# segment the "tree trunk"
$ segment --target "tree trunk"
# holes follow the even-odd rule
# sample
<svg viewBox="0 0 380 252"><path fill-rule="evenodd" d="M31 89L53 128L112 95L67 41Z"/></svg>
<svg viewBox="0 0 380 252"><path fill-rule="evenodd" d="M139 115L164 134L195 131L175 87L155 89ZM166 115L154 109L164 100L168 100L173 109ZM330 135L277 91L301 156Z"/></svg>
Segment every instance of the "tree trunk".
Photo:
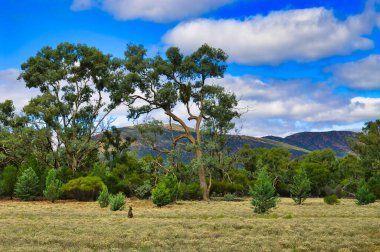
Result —
<svg viewBox="0 0 380 252"><path fill-rule="evenodd" d="M202 191L202 194L203 200L208 201L209 201L209 192L206 180L206 175L205 168L203 164L200 164L198 172L200 184L200 187ZM197 160L200 161L201 161L202 156L202 152L200 148L201 147L196 147L195 155Z"/></svg>

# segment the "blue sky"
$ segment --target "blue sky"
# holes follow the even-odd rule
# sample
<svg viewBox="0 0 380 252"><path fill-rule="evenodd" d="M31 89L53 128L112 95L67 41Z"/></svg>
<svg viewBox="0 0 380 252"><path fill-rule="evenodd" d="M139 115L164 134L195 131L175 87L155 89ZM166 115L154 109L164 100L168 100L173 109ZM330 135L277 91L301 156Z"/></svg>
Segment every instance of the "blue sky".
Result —
<svg viewBox="0 0 380 252"><path fill-rule="evenodd" d="M188 54L205 42L215 47L220 47L230 55L228 71L224 79L211 81L235 92L240 100L240 107L249 109L236 124L243 134L259 136L268 135L278 135L282 136L301 131L352 130L360 130L364 122L378 118L380 110L380 54L378 44L380 40L380 3L376 0L239 0L54 0L1 0L0 7L0 100L14 99L18 110L33 96L39 93L35 90L25 89L22 82L16 80L22 63L45 45L55 46L61 42L85 43L121 58L127 43L143 44L151 55L164 52L168 46L178 46ZM125 109L120 108L115 112L116 124L120 126L130 124L124 117ZM161 119L160 114L152 115Z"/></svg>

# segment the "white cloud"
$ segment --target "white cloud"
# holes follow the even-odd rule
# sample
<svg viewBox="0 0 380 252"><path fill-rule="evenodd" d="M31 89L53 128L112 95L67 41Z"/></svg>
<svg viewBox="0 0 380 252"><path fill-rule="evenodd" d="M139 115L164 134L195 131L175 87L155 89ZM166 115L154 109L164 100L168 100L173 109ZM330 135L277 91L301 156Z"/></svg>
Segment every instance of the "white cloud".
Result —
<svg viewBox="0 0 380 252"><path fill-rule="evenodd" d="M20 112L25 105L29 102L31 98L39 94L39 91L36 89L30 89L26 88L25 83L22 81L17 80L20 73L20 71L16 69L7 69L3 70L0 70L0 102L4 102L6 100L13 100L16 110Z"/></svg>
<svg viewBox="0 0 380 252"><path fill-rule="evenodd" d="M74 0L71 7L74 10L81 10L89 8L93 6L97 6L103 10L113 15L116 19L125 20L142 19L157 22L166 22L178 20L191 17L198 16L211 10L227 4L234 0L191 0L193 1L185 0L137 0Z"/></svg>
<svg viewBox="0 0 380 252"><path fill-rule="evenodd" d="M376 119L380 110L380 98L375 98L359 97L352 94L343 94L335 93L332 88L324 84L312 84L305 80L292 80L286 81L272 80L264 82L253 76L236 76L226 75L224 79L211 81L224 86L227 90L234 91L240 99L239 108L248 108L247 113L243 114L242 121L237 121L237 124L241 126L243 134L260 136L269 135L278 135L282 136L301 131L336 129L342 129L353 130L352 126L357 126L356 130L360 130L363 124L362 122Z"/></svg>
<svg viewBox="0 0 380 252"><path fill-rule="evenodd" d="M168 32L162 39L166 44L178 46L187 52L195 51L201 44L205 43L224 49L230 56L230 60L238 63L251 65L268 64L278 64L287 60L306 61L316 60L334 55L345 55L357 50L365 50L373 47L373 42L363 36L371 32L377 21L377 16L371 3L362 14L348 17L345 21L338 20L331 11L324 8L313 8L270 12L267 16L257 15L244 20L228 19L215 20L207 19L197 19L181 23Z"/></svg>
<svg viewBox="0 0 380 252"><path fill-rule="evenodd" d="M334 74L334 80L340 84L347 85L354 88L363 89L380 89L380 55L371 55L368 57L355 62L351 62L343 64L333 66L330 70L332 70Z"/></svg>

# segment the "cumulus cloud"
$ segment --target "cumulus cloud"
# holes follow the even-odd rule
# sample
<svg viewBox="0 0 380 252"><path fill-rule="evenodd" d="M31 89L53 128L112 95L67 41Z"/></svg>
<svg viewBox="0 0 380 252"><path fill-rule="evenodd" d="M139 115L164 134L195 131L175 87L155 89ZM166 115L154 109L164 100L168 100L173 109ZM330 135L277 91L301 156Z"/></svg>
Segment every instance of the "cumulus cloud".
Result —
<svg viewBox="0 0 380 252"><path fill-rule="evenodd" d="M369 57L359 60L359 61L336 65L328 69L334 73L334 81L341 84L351 86L349 87L368 90L375 89L380 89L380 55L370 55Z"/></svg>
<svg viewBox="0 0 380 252"><path fill-rule="evenodd" d="M197 16L232 2L234 0L195 0L191 1L185 0L164 0L160 1L154 0L74 0L71 7L74 10L80 10L87 9L93 6L97 6L103 10L113 15L117 19L124 20L142 19L157 22L166 22L184 19L185 18Z"/></svg>
<svg viewBox="0 0 380 252"><path fill-rule="evenodd" d="M374 47L373 42L364 36L371 32L377 21L377 14L374 10L374 2L367 5L366 9L362 14L349 17L343 21L337 19L332 11L322 7L316 8L289 10L271 12L266 16L259 15L250 17L244 20L230 19L213 20L209 19L197 19L181 23L165 34L163 40L166 44L178 46L188 52L195 51L202 43L207 43L215 47L223 48L230 56L230 60L238 63L252 65L267 64L274 65L288 60L303 61L311 61L335 55L345 55L357 50L365 50Z"/></svg>
<svg viewBox="0 0 380 252"><path fill-rule="evenodd" d="M6 69L4 70L0 70L0 102L4 102L6 100L13 100L16 110L20 112L24 106L28 103L31 98L39 94L39 91L36 89L30 89L26 88L25 83L22 81L17 80L20 73L20 71L16 69Z"/></svg>
<svg viewBox="0 0 380 252"><path fill-rule="evenodd" d="M361 128L362 122L370 120L376 119L380 110L380 98L376 98L358 97L352 94L338 94L330 87L324 84L313 84L306 80L287 80L289 81L275 80L263 81L253 76L235 76L227 75L224 79L218 80L212 80L213 83L222 85L228 90L235 92L240 100L239 105L243 112L246 107L247 111L242 117L242 121L236 121L242 128L242 134L261 136L266 135L278 135L282 136L301 131L336 129L352 129L353 125L360 125L357 130Z"/></svg>

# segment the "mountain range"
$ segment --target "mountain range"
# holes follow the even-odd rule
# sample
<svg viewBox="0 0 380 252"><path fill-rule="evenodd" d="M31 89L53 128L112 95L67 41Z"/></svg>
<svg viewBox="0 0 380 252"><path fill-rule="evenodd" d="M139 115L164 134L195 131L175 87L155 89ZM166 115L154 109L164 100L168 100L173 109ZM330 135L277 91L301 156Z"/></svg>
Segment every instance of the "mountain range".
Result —
<svg viewBox="0 0 380 252"><path fill-rule="evenodd" d="M227 135L227 144L233 153L237 151L245 144L249 144L252 148L272 148L279 147L287 149L292 153L292 157L296 158L312 151L330 148L334 151L338 157L342 157L352 152L351 151L348 143L349 139L355 139L358 133L350 131L330 131L326 132L300 132L283 138L276 136L255 137L242 135ZM120 128L121 132L121 137L127 137L136 139L135 140L131 148L137 151L139 156L143 156L147 154L155 154L156 152L144 142L138 130L135 126ZM182 129L180 126L175 125L170 128L166 125L162 134L157 136L157 148L162 149L170 149L172 137L181 133Z"/></svg>

